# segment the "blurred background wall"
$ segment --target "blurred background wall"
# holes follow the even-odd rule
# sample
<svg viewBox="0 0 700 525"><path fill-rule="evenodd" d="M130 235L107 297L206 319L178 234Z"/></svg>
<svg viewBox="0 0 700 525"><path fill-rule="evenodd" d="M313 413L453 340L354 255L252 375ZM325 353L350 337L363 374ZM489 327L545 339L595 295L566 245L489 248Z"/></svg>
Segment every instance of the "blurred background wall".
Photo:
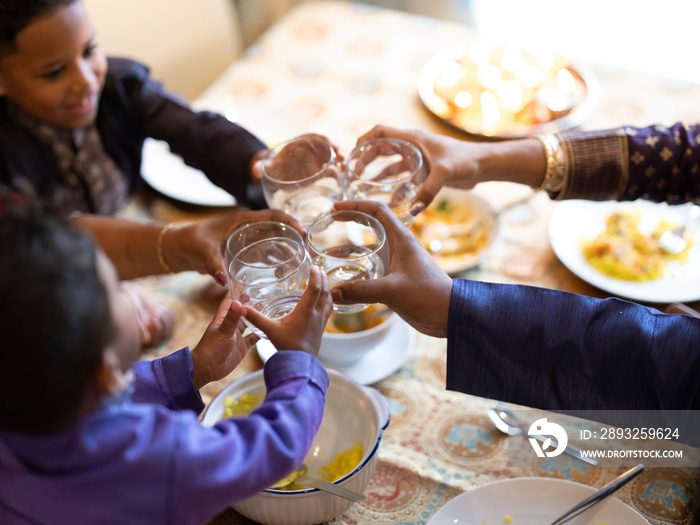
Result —
<svg viewBox="0 0 700 525"><path fill-rule="evenodd" d="M700 68L696 67L694 35L700 15L700 2L695 0L503 0L356 0L360 3L407 11L466 24L485 37L500 42L513 42L523 46L546 46L571 58L609 66L638 70L685 82L700 83ZM196 98L208 84L265 31L290 9L305 0L83 0L98 31L98 39L108 53L132 56L150 65L155 76L190 100Z"/></svg>
<svg viewBox="0 0 700 525"><path fill-rule="evenodd" d="M154 77L165 82L168 87L190 100L195 98L242 52L244 44L241 31L241 24L233 0L83 0L89 17L96 29L98 42L108 55L123 56L136 59L149 65Z"/></svg>
<svg viewBox="0 0 700 525"><path fill-rule="evenodd" d="M695 56L697 25L700 18L700 2L695 0L555 0L354 0L357 2L416 13L470 25L475 31L486 38L505 43L511 42L526 47L546 47L564 54L569 58L608 66L641 71L684 82L700 84L700 68L695 66L697 60ZM293 5L304 0L232 0L237 4L244 30L244 37L248 44L269 24Z"/></svg>
<svg viewBox="0 0 700 525"><path fill-rule="evenodd" d="M167 86L190 100L194 99L248 46L290 9L305 0L83 0L89 15L97 31L99 43L108 54L135 58L150 66L154 77L165 82ZM468 22L469 0L370 0L359 2Z"/></svg>

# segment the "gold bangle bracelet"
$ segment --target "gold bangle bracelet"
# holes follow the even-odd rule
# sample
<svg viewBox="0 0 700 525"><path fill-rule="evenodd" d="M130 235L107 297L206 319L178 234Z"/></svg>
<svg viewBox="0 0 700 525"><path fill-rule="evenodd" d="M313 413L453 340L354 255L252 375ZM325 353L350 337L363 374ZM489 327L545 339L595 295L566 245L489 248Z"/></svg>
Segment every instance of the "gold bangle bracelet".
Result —
<svg viewBox="0 0 700 525"><path fill-rule="evenodd" d="M160 265L166 272L171 274L175 272L171 266L167 262L164 257L163 252L163 247L162 247L165 234L173 227L175 226L175 223L169 223L164 226L161 230L158 237L157 244L157 253Z"/></svg>
<svg viewBox="0 0 700 525"><path fill-rule="evenodd" d="M538 190L547 191L553 199L560 192L564 181L565 163L562 157L562 154L558 138L554 135L536 135L535 137L541 142L545 150L546 160L546 169L543 181Z"/></svg>

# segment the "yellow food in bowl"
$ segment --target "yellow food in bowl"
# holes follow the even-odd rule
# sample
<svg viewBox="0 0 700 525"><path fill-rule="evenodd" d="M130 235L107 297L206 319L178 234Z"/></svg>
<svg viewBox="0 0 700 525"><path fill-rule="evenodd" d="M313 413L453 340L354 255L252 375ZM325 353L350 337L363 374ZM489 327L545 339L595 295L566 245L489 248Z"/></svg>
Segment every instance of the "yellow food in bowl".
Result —
<svg viewBox="0 0 700 525"><path fill-rule="evenodd" d="M341 478L357 467L362 459L364 451L362 446L356 438L354 447L345 450L336 455L333 461L323 466L319 472L323 480L331 482Z"/></svg>
<svg viewBox="0 0 700 525"><path fill-rule="evenodd" d="M363 448L359 441L355 439L355 445L337 454L333 461L322 466L318 473L325 481L332 482L341 478L349 473L359 465L363 456ZM302 490L308 488L298 483L291 483L289 484L279 483L285 486L278 487L274 490L283 490L287 491ZM299 470L294 472L282 480L283 482L294 479L295 480L299 478ZM301 467L302 470L306 467Z"/></svg>
<svg viewBox="0 0 700 525"><path fill-rule="evenodd" d="M650 235L645 235L639 230L640 214L632 211L616 211L607 216L605 230L592 239L584 239L581 243L582 252L587 262L602 274L617 279L638 282L642 282L659 279L665 276L668 263L675 260L685 264L688 260L692 239L684 250L677 254L672 254L664 250L659 243L659 239L664 232L673 229L677 226L663 219Z"/></svg>
<svg viewBox="0 0 700 525"><path fill-rule="evenodd" d="M237 398L229 397L225 399L223 418L239 417L243 417L248 415L256 408L261 405L264 398L264 394L255 395L253 394L243 394Z"/></svg>
<svg viewBox="0 0 700 525"><path fill-rule="evenodd" d="M333 461L322 466L318 473L322 479L331 482L341 478L350 472L359 465L362 459L364 451L360 441L356 439L353 447L347 448L336 455ZM248 415L256 408L262 404L265 394L249 394L245 393L237 397L227 397L224 401L224 418L235 417L243 417ZM276 488L276 490L285 490L289 491L305 489L301 484L291 483L285 486ZM296 479L298 478L298 471L295 471L281 481ZM300 468L304 469L307 467L303 466Z"/></svg>
<svg viewBox="0 0 700 525"><path fill-rule="evenodd" d="M410 228L424 247L433 255L446 256L457 256L474 255L485 249L489 242L489 228L485 226L477 230L474 235L470 235L472 228L480 217L472 207L463 203L452 202L446 199L434 201L429 207L418 215Z"/></svg>
<svg viewBox="0 0 700 525"><path fill-rule="evenodd" d="M391 315L391 311L379 305L373 304L364 310L356 313L344 314L332 312L326 325L325 332L339 334L348 333L352 333L369 329L382 323ZM382 314L380 309L385 310Z"/></svg>

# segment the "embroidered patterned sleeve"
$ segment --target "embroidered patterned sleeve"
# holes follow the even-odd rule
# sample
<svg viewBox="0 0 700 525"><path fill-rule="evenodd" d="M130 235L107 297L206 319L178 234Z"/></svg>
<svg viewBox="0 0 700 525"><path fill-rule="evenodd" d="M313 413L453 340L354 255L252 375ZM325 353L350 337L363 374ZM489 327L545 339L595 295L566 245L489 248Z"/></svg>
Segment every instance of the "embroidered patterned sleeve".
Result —
<svg viewBox="0 0 700 525"><path fill-rule="evenodd" d="M633 200L642 198L658 202L665 201L671 204L679 204L693 200L700 204L700 124L689 125L678 123L670 127L654 126L640 128L628 127L598 131L569 130L557 134L565 163L564 178L559 192L551 194L552 198L561 199L581 198L591 200Z"/></svg>

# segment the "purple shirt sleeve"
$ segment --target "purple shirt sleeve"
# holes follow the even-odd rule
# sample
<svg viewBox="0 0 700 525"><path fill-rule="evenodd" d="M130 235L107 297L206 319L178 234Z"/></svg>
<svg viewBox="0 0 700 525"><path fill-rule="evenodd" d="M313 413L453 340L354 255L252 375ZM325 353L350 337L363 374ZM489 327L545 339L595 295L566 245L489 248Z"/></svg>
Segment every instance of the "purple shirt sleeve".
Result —
<svg viewBox="0 0 700 525"><path fill-rule="evenodd" d="M700 125L689 125L678 123L671 127L653 126L642 128L624 128L629 146L629 182L618 200L635 200L639 198L672 204L680 204L692 201L700 202L700 148L698 141L700 134Z"/></svg>
<svg viewBox="0 0 700 525"><path fill-rule="evenodd" d="M171 410L162 406L144 403L108 403L87 415L65 431L46 436L32 436L0 432L0 488L0 523L17 523L17 516L27 516L23 522L66 524L100 522L107 512L113 521L139 525L159 523L207 523L233 502L258 492L297 468L306 456L323 417L325 397L329 382L326 371L313 356L297 351L282 351L272 356L265 366L267 396L262 405L249 416L225 420L210 428L203 427L191 410ZM181 408L188 404L193 390L190 377L192 368L188 350L184 349L162 359L136 364L136 394L144 401L148 399Z"/></svg>
<svg viewBox="0 0 700 525"><path fill-rule="evenodd" d="M249 416L223 420L210 429L186 425L176 433L179 437L174 457L174 470L173 501L182 501L182 505L174 505L181 518L189 512L193 523L203 522L212 517L203 513L211 508L223 508L235 500L246 498L268 486L297 468L305 459L323 416L326 391L329 383L326 371L313 356L297 351L276 352L267 362L264 370L267 392L264 403Z"/></svg>
<svg viewBox="0 0 700 525"><path fill-rule="evenodd" d="M190 409L198 414L204 409L204 404L198 391L194 388L193 381L194 370L190 349L186 347L162 358L149 361L140 361L133 364L133 370L135 375L134 390L130 400L135 403L149 403L158 404L174 410Z"/></svg>

